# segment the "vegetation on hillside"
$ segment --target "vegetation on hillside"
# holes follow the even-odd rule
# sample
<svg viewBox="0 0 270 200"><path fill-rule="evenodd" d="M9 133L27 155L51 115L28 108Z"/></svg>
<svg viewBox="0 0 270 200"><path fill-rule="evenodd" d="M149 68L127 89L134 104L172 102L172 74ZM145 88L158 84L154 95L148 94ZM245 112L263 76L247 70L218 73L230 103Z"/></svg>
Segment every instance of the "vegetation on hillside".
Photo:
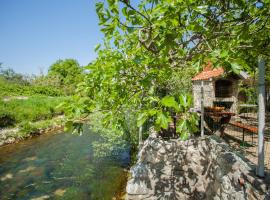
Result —
<svg viewBox="0 0 270 200"><path fill-rule="evenodd" d="M79 66L78 61L71 59L67 59L65 60L60 60L51 65L46 75L43 74L35 76L31 76L20 74L9 68L4 68L0 66L0 129L7 128L17 127L20 131L11 135L15 137L27 136L31 133L36 131L41 128L45 128L51 126L52 124L63 123L62 119L56 119L58 115L63 115L63 108L58 107L62 102L70 98L69 95L73 94L77 85L83 78L83 67Z"/></svg>
<svg viewBox="0 0 270 200"><path fill-rule="evenodd" d="M17 73L12 69L9 68L5 69L0 66L0 97L9 96L31 96L35 95L44 96L60 96L69 95L73 94L77 84L83 80L84 73L83 72L83 67L80 66L76 60L72 59L67 59L65 60L59 60L50 66L47 74L45 75L29 76Z"/></svg>

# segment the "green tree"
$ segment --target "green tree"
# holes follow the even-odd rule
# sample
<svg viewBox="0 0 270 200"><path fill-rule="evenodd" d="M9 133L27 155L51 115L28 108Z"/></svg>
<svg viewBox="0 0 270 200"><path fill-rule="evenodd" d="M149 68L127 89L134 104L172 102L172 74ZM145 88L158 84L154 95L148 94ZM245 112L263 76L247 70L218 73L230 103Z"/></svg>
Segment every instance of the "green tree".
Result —
<svg viewBox="0 0 270 200"><path fill-rule="evenodd" d="M76 60L72 59L67 59L63 60L59 60L50 66L49 70L48 71L48 77L44 78L44 80L48 81L52 78L54 84L59 87L63 88L67 94L71 94L75 89L77 84L81 82L83 79L83 69Z"/></svg>
<svg viewBox="0 0 270 200"><path fill-rule="evenodd" d="M228 70L238 73L241 68L250 71L254 70L258 56L263 56L269 62L270 26L269 22L270 10L270 1L268 0L262 2L237 0L230 1L192 0L141 0L136 3L124 0L109 0L98 2L95 7L99 17L101 29L105 36L104 44L97 46L98 58L92 64L87 67L91 73L88 74L84 83L80 85L74 104L70 105L68 110L71 117L77 117L98 111L102 113L104 124L109 126L120 127L125 130L131 127L127 116L134 115L137 119L137 125L141 126L146 122L155 125L157 130L166 129L172 120L172 116L176 113L183 117L177 122L177 130L182 133L184 139L188 132L194 132L195 116L190 116L186 114L191 103L190 98L183 94L190 90L190 84L186 83L185 79L190 79L191 75L205 63L210 60L216 65L223 66ZM179 78L179 82L175 78L175 72ZM178 93L182 93L179 97Z"/></svg>

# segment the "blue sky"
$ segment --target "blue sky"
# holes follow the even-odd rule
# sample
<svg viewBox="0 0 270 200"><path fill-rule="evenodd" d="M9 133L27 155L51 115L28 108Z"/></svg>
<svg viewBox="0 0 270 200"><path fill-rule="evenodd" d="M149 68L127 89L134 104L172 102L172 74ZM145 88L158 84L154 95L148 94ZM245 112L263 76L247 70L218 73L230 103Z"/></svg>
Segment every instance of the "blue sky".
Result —
<svg viewBox="0 0 270 200"><path fill-rule="evenodd" d="M97 56L94 51L94 46L102 41L102 34L99 30L98 23L98 19L95 12L95 0L0 0L0 61L4 67L8 67L12 68L17 72L29 74L39 74L42 69L45 73L49 66L58 59L73 58L77 60L82 65L86 65Z"/></svg>

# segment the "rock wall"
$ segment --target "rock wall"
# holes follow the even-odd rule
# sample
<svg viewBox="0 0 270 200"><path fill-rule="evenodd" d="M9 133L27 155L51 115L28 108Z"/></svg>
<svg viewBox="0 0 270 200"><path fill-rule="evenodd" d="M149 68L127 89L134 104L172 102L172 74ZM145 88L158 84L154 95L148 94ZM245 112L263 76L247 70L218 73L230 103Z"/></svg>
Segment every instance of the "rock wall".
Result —
<svg viewBox="0 0 270 200"><path fill-rule="evenodd" d="M145 199L150 200L160 199L161 200L172 200L176 199L185 200L199 200L203 199L212 200L218 200L222 199L227 200L242 200L269 199L269 194L267 180L257 178L254 174L254 169L240 157L233 153L229 147L218 138L210 137L191 139L186 141L174 140L166 141L154 135L147 139L138 155L138 161L136 165L132 167L130 171L132 176L128 182L126 190L127 194L126 199L131 200Z"/></svg>

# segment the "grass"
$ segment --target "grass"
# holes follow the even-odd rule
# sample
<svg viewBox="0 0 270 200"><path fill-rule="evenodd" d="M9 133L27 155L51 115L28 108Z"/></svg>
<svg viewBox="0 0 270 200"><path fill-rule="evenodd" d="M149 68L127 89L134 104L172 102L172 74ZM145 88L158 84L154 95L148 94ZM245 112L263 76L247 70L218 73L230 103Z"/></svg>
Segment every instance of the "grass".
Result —
<svg viewBox="0 0 270 200"><path fill-rule="evenodd" d="M32 96L25 100L21 99L11 99L7 101L0 100L0 127L5 127L18 125L43 120L50 119L54 117L63 113L62 109L57 108L57 105L64 101L67 97L54 97L36 96Z"/></svg>
<svg viewBox="0 0 270 200"><path fill-rule="evenodd" d="M20 124L19 129L19 130L14 136L17 138L24 138L29 136L32 134L38 133L40 131L38 130L46 129L50 127L52 127L60 125L64 125L64 118L58 117L57 118L49 119L36 122L30 123L32 122L27 122Z"/></svg>

